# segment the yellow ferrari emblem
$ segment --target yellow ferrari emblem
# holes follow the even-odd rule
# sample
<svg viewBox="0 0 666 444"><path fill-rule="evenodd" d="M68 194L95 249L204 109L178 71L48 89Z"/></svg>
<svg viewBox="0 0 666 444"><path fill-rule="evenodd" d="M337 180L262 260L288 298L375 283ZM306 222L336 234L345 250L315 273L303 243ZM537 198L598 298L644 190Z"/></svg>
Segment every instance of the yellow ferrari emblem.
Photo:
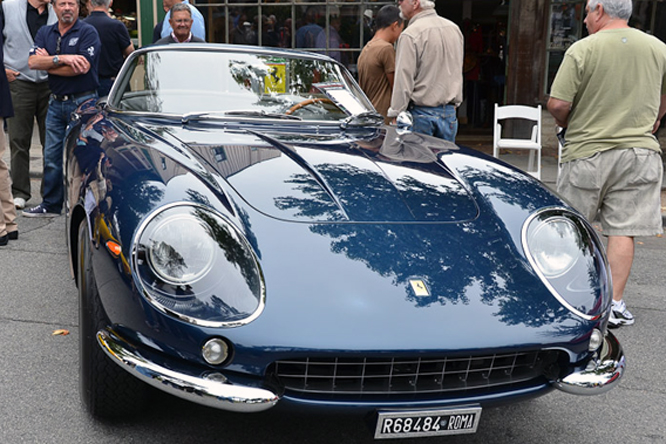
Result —
<svg viewBox="0 0 666 444"><path fill-rule="evenodd" d="M428 289L424 281L419 279L410 279L410 281L409 282L415 294L415 295L419 297L430 296L429 290Z"/></svg>
<svg viewBox="0 0 666 444"><path fill-rule="evenodd" d="M285 94L286 92L286 65L283 63L273 63L268 65L269 74L265 76L265 93L268 94L272 93Z"/></svg>

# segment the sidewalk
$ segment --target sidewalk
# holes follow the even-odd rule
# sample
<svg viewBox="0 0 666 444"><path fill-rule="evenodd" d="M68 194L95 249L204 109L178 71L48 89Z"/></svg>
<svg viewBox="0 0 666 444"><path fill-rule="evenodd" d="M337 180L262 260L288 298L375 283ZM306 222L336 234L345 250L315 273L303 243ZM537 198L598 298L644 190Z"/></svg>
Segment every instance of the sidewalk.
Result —
<svg viewBox="0 0 666 444"><path fill-rule="evenodd" d="M39 140L37 126L34 127L30 156L30 175L33 180L40 180L42 176L43 165L42 160L41 145ZM557 170L557 158L546 149L542 154L542 175L541 180L550 188L556 190ZM492 155L492 135L488 136L470 136L460 135L457 139L457 143L467 146L490 155ZM520 154L503 154L501 159L519 168L524 167L527 163L527 155L522 153ZM662 186L662 220L666 228L666 174ZM26 206L30 207L40 203L39 196L33 196ZM8 166L10 165L10 149L7 143L7 148L5 152L4 159Z"/></svg>

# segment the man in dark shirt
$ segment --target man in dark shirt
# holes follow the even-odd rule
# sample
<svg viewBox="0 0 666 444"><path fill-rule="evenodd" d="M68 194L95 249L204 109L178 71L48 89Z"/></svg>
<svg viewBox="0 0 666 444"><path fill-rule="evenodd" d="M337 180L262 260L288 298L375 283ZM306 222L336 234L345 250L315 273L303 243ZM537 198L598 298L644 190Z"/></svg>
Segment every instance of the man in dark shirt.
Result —
<svg viewBox="0 0 666 444"><path fill-rule="evenodd" d="M44 153L43 200L41 204L23 212L25 217L53 217L60 214L64 199L63 176L63 145L70 116L83 101L97 97L98 77L98 62L101 45L98 34L94 27L78 19L79 11L78 0L56 0L52 4L59 21L53 25L44 27L39 30L28 60L31 69L48 71L49 84L52 92L46 119L46 145Z"/></svg>
<svg viewBox="0 0 666 444"><path fill-rule="evenodd" d="M40 2L33 0L32 1L28 1L26 11L26 19L30 33L34 39L38 30L47 23L49 15L48 2Z"/></svg>
<svg viewBox="0 0 666 444"><path fill-rule="evenodd" d="M123 23L110 17L107 12L110 4L110 0L90 0L91 15L83 20L97 29L101 42L101 51L99 59L99 86L97 90L99 97L107 96L120 69L124 60L134 49L133 43L131 42L128 31Z"/></svg>
<svg viewBox="0 0 666 444"><path fill-rule="evenodd" d="M35 118L37 121L40 139L43 149L45 144L45 124L50 92L46 72L31 70L28 65L28 56L38 30L43 26L56 22L57 18L48 0L4 0L1 5L5 16L4 39L4 66L14 106L14 117L6 119L11 156L12 191L16 208L23 209L31 197L30 170L30 150Z"/></svg>
<svg viewBox="0 0 666 444"><path fill-rule="evenodd" d="M161 35L164 24L164 19L160 20L155 26L153 30L152 42L153 44L162 38ZM175 0L162 0L162 7L165 14L169 12L170 8L175 4Z"/></svg>

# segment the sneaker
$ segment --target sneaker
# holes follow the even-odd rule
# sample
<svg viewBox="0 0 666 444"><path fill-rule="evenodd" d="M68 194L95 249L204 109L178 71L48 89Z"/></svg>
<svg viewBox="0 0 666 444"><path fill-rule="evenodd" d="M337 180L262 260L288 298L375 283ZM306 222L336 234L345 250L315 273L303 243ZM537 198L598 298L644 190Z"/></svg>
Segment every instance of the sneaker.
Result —
<svg viewBox="0 0 666 444"><path fill-rule="evenodd" d="M14 199L14 204L16 209L20 209L20 210L24 209L26 204L26 200L22 198L18 197L17 197L15 198Z"/></svg>
<svg viewBox="0 0 666 444"><path fill-rule="evenodd" d="M26 217L34 217L49 218L56 217L60 215L59 213L50 212L42 203L37 206L23 211L22 215Z"/></svg>
<svg viewBox="0 0 666 444"><path fill-rule="evenodd" d="M634 324L634 317L629 311L626 307L624 301L617 302L613 301L611 313L608 326L611 328L616 328L622 326L626 326Z"/></svg>

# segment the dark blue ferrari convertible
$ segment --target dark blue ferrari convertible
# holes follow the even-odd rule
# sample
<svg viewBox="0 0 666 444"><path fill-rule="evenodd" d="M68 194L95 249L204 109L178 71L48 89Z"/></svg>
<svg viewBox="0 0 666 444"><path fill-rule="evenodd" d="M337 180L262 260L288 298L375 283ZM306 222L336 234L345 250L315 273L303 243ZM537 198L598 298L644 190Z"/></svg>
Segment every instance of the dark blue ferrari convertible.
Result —
<svg viewBox="0 0 666 444"><path fill-rule="evenodd" d="M514 168L475 151L411 131L409 114L401 115L397 126L385 126L345 67L322 55L236 46L187 44L148 47L130 55L107 98L79 107L66 142L67 226L70 257L79 292L82 401L97 418L135 414L145 407L150 386L209 407L238 412L257 412L271 408L342 409L374 417L376 439L470 433L480 426L482 408L533 398L557 389L576 395L600 394L618 384L626 365L621 345L607 329L612 286L602 244L588 222L540 182Z"/></svg>

